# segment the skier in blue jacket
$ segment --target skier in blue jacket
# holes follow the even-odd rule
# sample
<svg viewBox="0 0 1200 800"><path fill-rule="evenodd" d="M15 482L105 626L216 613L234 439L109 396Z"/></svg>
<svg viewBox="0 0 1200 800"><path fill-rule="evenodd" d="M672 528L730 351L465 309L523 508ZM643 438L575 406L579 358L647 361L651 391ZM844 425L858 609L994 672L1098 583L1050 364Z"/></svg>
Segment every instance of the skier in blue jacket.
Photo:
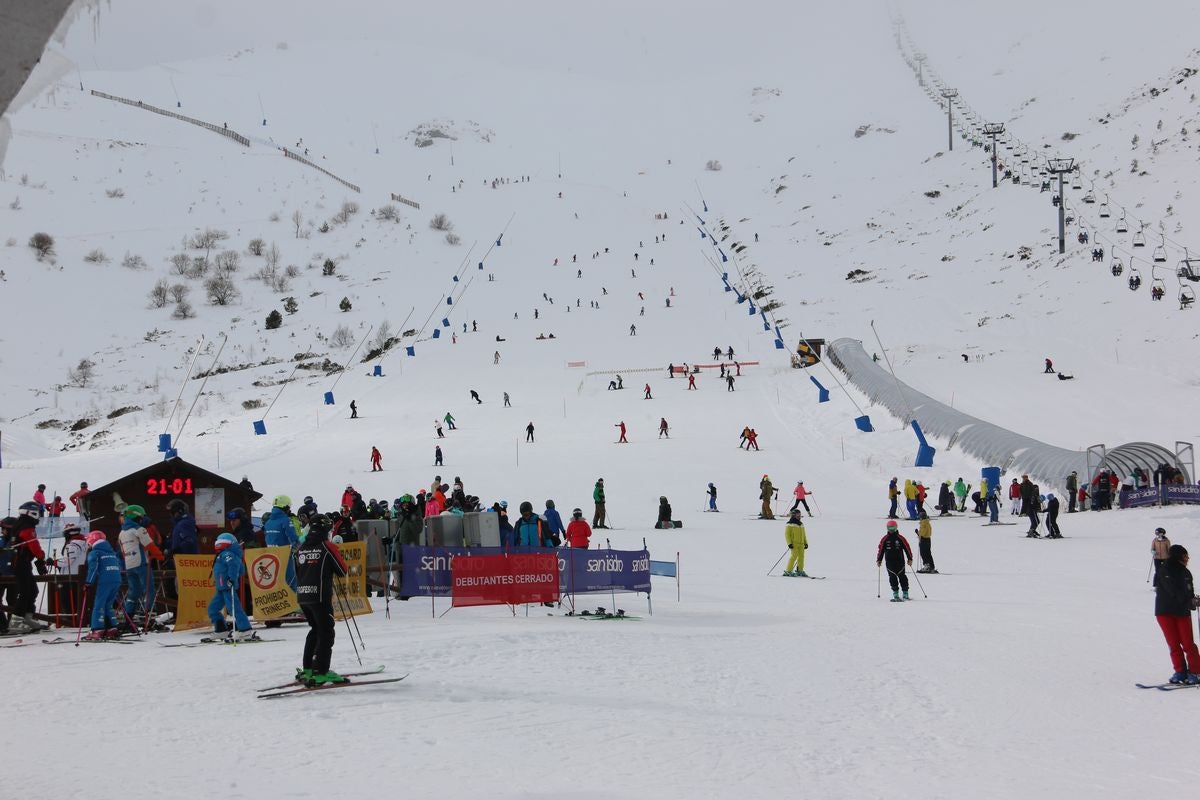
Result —
<svg viewBox="0 0 1200 800"><path fill-rule="evenodd" d="M167 556L176 553L181 554L194 555L199 553L198 539L195 518L191 514L185 502L176 498L167 503L166 509L173 519L173 527L167 550Z"/></svg>
<svg viewBox="0 0 1200 800"><path fill-rule="evenodd" d="M91 631L85 638L92 641L97 641L118 636L115 616L113 610L117 594L122 582L120 561L102 531L91 531L86 538L88 547L86 583L93 588L93 609L90 623Z"/></svg>
<svg viewBox="0 0 1200 800"><path fill-rule="evenodd" d="M556 509L555 504L553 500L547 500L545 504L545 510L542 517L549 532L553 545L557 546L561 543L562 539L565 534L565 529L560 514ZM547 542L548 547L552 542Z"/></svg>
<svg viewBox="0 0 1200 800"><path fill-rule="evenodd" d="M299 545L299 538L290 519L290 497L283 495L274 497L273 508L263 527L266 546L288 546L292 548L293 554ZM294 592L297 586L294 563L294 559L289 556L285 579Z"/></svg>
<svg viewBox="0 0 1200 800"><path fill-rule="evenodd" d="M545 522L537 515L533 511L532 503L528 501L523 501L520 506L520 516L514 524L514 528L516 545L520 547L541 547L550 545L544 542L545 534Z"/></svg>
<svg viewBox="0 0 1200 800"><path fill-rule="evenodd" d="M243 560L243 552L235 537L229 533L221 533L214 542L215 557L213 565L213 576L215 583L214 595L208 606L208 615L214 626L215 632L220 634L228 631L222 608L228 607L233 615L235 628L230 639L237 640L251 637L251 625L241 605L238 591L241 579L245 572Z"/></svg>

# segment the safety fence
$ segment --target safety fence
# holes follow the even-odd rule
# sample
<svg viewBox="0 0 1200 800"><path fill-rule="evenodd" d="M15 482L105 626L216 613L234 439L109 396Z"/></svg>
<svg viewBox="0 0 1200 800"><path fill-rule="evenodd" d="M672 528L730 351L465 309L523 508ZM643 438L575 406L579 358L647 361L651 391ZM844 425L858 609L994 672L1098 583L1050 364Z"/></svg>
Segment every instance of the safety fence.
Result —
<svg viewBox="0 0 1200 800"><path fill-rule="evenodd" d="M306 158L297 154L287 148L282 148L283 152L285 156L304 164L332 178L357 193L361 193L360 187L323 168Z"/></svg>
<svg viewBox="0 0 1200 800"><path fill-rule="evenodd" d="M420 204L417 202L406 198L401 195L394 193L390 193L390 199L394 202L398 202L409 206L415 209L420 209Z"/></svg>
<svg viewBox="0 0 1200 800"><path fill-rule="evenodd" d="M145 110L168 117L174 118L212 131L232 140L249 148L250 142L247 137L222 125L221 126L164 109L140 101L136 101L91 89L91 95Z"/></svg>

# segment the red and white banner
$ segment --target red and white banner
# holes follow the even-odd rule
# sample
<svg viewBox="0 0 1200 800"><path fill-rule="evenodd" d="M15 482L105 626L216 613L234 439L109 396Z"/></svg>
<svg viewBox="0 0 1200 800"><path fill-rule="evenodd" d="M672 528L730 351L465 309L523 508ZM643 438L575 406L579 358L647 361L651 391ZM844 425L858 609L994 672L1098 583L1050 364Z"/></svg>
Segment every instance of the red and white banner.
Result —
<svg viewBox="0 0 1200 800"><path fill-rule="evenodd" d="M557 556L553 551L545 553L519 553L504 555L457 555L451 563L452 577L452 606L468 606L551 602L559 600L560 593Z"/></svg>

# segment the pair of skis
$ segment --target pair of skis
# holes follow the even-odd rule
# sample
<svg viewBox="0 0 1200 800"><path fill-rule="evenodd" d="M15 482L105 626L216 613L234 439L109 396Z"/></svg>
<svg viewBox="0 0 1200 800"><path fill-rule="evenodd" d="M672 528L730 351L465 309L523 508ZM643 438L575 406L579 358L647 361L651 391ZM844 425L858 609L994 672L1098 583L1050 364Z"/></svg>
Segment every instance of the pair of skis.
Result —
<svg viewBox="0 0 1200 800"><path fill-rule="evenodd" d="M298 679L284 684L259 689L258 699L269 699L328 690L398 682L404 680L408 674L399 677L357 681L352 679L344 682L312 685L305 684ZM382 673L386 668L383 664L371 669L352 673L344 673L342 677L350 679Z"/></svg>

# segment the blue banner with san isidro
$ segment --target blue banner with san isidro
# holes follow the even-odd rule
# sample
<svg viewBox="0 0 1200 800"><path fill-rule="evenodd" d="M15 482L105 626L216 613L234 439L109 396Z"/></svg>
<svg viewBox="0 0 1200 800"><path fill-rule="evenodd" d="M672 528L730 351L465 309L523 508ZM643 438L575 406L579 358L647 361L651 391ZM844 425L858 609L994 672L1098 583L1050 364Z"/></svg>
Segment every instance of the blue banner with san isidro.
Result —
<svg viewBox="0 0 1200 800"><path fill-rule="evenodd" d="M560 591L562 595L619 591L651 594L651 563L648 551L598 550L575 548L553 548L557 557ZM424 596L450 597L452 585L452 562L455 557L475 555L494 555L549 552L546 548L513 547L507 548L481 547L477 548L405 546L403 550L402 593L409 597Z"/></svg>
<svg viewBox="0 0 1200 800"><path fill-rule="evenodd" d="M1200 485L1190 484L1166 484L1162 485L1146 487L1134 490L1121 490L1119 494L1119 507L1124 508L1134 508L1154 505L1178 503L1183 504L1200 504Z"/></svg>

